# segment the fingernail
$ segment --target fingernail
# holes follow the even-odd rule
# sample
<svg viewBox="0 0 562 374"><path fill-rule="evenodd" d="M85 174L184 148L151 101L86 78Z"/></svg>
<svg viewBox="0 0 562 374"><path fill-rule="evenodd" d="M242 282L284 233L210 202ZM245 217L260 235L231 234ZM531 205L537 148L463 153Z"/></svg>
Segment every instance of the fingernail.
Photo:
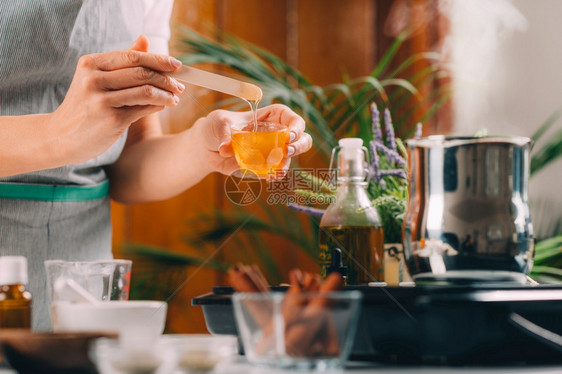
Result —
<svg viewBox="0 0 562 374"><path fill-rule="evenodd" d="M293 146L289 146L287 152L287 156L289 157L293 156L295 152L295 148Z"/></svg>
<svg viewBox="0 0 562 374"><path fill-rule="evenodd" d="M293 142L296 138L296 133L292 131L290 133L290 137L289 142Z"/></svg>
<svg viewBox="0 0 562 374"><path fill-rule="evenodd" d="M185 88L185 85L174 79L174 82L176 85L180 90L181 91L183 92Z"/></svg>
<svg viewBox="0 0 562 374"><path fill-rule="evenodd" d="M170 62L173 67L177 68L181 66L182 65L181 61L178 60L174 58L170 58Z"/></svg>
<svg viewBox="0 0 562 374"><path fill-rule="evenodd" d="M179 96L174 94L173 96L173 100L175 104L178 104L180 100L180 97Z"/></svg>

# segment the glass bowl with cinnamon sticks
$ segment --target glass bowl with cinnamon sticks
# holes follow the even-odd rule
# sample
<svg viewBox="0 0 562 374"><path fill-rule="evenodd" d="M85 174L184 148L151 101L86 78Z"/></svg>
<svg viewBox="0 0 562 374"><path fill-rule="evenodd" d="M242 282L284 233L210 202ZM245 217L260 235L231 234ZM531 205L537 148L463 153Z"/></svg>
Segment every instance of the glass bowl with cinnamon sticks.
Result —
<svg viewBox="0 0 562 374"><path fill-rule="evenodd" d="M324 281L319 276L294 270L290 274L290 286L286 292L270 292L257 268L238 266L229 271L229 278L236 291L232 297L236 323L247 360L252 364L269 367L288 369L317 370L340 369L344 367L352 347L360 310L362 294L358 291L340 291L343 283L340 274L331 273Z"/></svg>

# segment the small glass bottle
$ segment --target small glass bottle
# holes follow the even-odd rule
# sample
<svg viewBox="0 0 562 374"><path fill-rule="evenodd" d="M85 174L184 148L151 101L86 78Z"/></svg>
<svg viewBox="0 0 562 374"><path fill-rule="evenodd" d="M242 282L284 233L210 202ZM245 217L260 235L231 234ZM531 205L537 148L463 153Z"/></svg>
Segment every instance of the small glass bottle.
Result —
<svg viewBox="0 0 562 374"><path fill-rule="evenodd" d="M27 260L24 256L5 256L0 258L0 329L7 328L16 328L31 329L31 312L32 298L31 294L25 287L28 281Z"/></svg>
<svg viewBox="0 0 562 374"><path fill-rule="evenodd" d="M366 180L367 174L365 152L362 139L356 138L346 138L339 141L338 167L336 177L338 187L335 200L327 209L320 222L319 239L319 253L321 274L324 278L330 269L334 267L332 255L337 247L341 252L343 264L346 268L347 278L347 285L365 285L371 282L380 282L384 281L383 245L384 241L383 229L380 217L377 210L372 204L366 190L367 184Z"/></svg>

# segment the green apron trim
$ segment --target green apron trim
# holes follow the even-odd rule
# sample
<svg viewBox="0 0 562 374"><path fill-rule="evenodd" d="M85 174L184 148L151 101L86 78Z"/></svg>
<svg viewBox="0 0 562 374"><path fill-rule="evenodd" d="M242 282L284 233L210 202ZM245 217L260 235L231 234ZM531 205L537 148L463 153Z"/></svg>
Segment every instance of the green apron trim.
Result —
<svg viewBox="0 0 562 374"><path fill-rule="evenodd" d="M0 183L0 199L14 199L44 201L65 201L63 202L93 200L105 197L109 192L109 180L100 184L92 186L62 185L44 185L16 183Z"/></svg>

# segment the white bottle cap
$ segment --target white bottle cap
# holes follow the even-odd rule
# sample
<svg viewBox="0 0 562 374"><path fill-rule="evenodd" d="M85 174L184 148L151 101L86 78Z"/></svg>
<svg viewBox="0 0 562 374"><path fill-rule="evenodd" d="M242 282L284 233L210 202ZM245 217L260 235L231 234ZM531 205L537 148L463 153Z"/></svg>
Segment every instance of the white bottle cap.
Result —
<svg viewBox="0 0 562 374"><path fill-rule="evenodd" d="M367 174L365 158L366 154L363 150L363 140L360 138L344 138L339 140L340 151L338 157L338 183L346 180L363 181Z"/></svg>
<svg viewBox="0 0 562 374"><path fill-rule="evenodd" d="M361 148L363 145L363 140L360 138L343 138L338 141L339 145L339 146L347 148Z"/></svg>
<svg viewBox="0 0 562 374"><path fill-rule="evenodd" d="M345 159L352 159L356 157L358 153L362 153L363 140L360 138L344 138L340 139L338 143L341 148L341 153Z"/></svg>
<svg viewBox="0 0 562 374"><path fill-rule="evenodd" d="M26 257L20 256L4 256L0 258L0 285L4 285L27 284L28 280L28 276L27 261Z"/></svg>

